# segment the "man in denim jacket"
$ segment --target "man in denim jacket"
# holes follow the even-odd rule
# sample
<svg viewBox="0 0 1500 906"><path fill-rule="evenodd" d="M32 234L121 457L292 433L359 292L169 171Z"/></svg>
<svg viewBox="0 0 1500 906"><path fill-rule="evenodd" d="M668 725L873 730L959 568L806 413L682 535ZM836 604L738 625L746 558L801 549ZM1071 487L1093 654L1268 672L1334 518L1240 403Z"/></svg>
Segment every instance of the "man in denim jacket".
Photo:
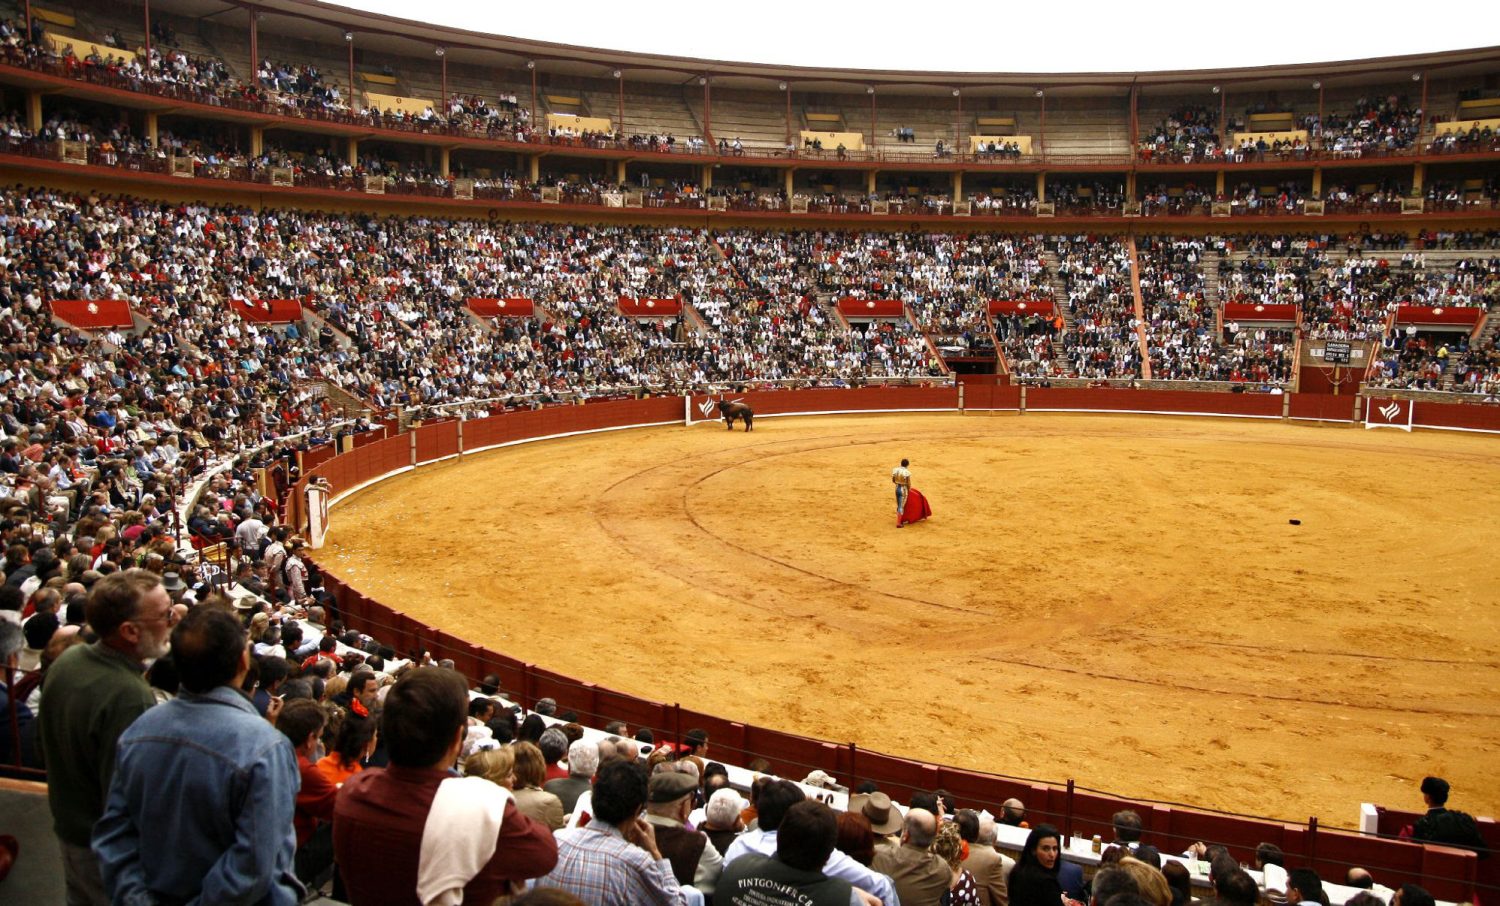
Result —
<svg viewBox="0 0 1500 906"><path fill-rule="evenodd" d="M231 611L202 605L189 612L172 632L172 651L181 680L181 697L147 711L120 737L116 767L103 816L95 826L92 843L106 887L114 904L163 903L266 904L296 906L304 891L293 875L294 840L293 817L300 776L292 743L256 711L239 689L251 664L244 630Z"/></svg>

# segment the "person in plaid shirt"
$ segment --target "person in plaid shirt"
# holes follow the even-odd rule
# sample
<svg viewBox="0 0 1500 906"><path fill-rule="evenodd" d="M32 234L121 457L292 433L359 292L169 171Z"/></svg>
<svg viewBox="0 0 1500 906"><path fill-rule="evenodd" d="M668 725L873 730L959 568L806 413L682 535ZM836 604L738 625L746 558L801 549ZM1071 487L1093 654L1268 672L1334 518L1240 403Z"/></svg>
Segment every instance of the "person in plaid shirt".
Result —
<svg viewBox="0 0 1500 906"><path fill-rule="evenodd" d="M557 832L558 862L553 871L538 881L536 886L563 889L593 906L644 906L649 903L664 906L685 906L686 900L674 876L670 862L661 853L656 843L654 827L641 817L648 793L648 778L644 767L637 762L614 759L600 766L593 785L591 819L587 825Z"/></svg>

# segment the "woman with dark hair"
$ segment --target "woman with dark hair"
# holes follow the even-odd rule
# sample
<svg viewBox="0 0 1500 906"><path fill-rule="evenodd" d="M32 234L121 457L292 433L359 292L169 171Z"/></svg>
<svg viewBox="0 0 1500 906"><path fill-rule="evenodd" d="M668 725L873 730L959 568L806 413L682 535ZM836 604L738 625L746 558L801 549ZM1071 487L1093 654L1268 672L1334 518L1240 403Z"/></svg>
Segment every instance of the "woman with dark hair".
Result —
<svg viewBox="0 0 1500 906"><path fill-rule="evenodd" d="M864 866L869 867L873 859L874 851L874 836L869 819L863 813L846 811L837 813L837 839L836 848Z"/></svg>
<svg viewBox="0 0 1500 906"><path fill-rule="evenodd" d="M533 713L528 715L522 722L516 736L517 741L522 741L534 744L538 743L542 734L548 728L540 714Z"/></svg>
<svg viewBox="0 0 1500 906"><path fill-rule="evenodd" d="M1010 906L1059 906L1062 902L1063 890L1059 880L1061 857L1061 840L1059 831L1051 825L1041 824L1030 832L1019 859L1007 878Z"/></svg>
<svg viewBox="0 0 1500 906"><path fill-rule="evenodd" d="M347 714L343 718L335 735L332 750L316 763L316 769L335 786L341 786L346 779L364 768L363 762L373 754L377 743L377 721L373 718L360 718Z"/></svg>
<svg viewBox="0 0 1500 906"><path fill-rule="evenodd" d="M1182 862L1175 860L1168 860L1161 866L1161 871L1171 892L1171 906L1187 906L1191 901L1191 875Z"/></svg>

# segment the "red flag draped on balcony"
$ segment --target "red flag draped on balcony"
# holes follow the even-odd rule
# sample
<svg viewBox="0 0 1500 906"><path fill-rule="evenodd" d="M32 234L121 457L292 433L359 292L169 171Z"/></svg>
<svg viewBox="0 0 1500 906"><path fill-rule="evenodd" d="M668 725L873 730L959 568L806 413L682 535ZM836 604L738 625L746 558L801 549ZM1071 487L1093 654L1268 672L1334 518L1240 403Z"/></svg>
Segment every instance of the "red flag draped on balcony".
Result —
<svg viewBox="0 0 1500 906"><path fill-rule="evenodd" d="M681 300L677 298L634 298L622 296L617 300L620 313L628 317L657 318L674 317L680 314L682 310Z"/></svg>
<svg viewBox="0 0 1500 906"><path fill-rule="evenodd" d="M520 317L530 317L536 312L533 300L525 298L489 298L471 297L467 299L468 308L476 315L483 318Z"/></svg>
<svg viewBox="0 0 1500 906"><path fill-rule="evenodd" d="M280 325L302 320L303 315L302 302L294 299L258 299L254 300L232 299L230 303L231 310L245 319L254 323Z"/></svg>
<svg viewBox="0 0 1500 906"><path fill-rule="evenodd" d="M1225 322L1232 321L1242 323L1266 322L1271 323L1295 323L1298 318L1298 307L1294 304L1271 304L1226 302L1223 307L1223 318Z"/></svg>
<svg viewBox="0 0 1500 906"><path fill-rule="evenodd" d="M838 300L837 306L840 313L846 318L904 318L904 306L900 300L886 299L862 299L848 297Z"/></svg>
<svg viewBox="0 0 1500 906"><path fill-rule="evenodd" d="M115 327L130 327L133 322L131 310L127 301L115 299L105 300L51 300L50 305L54 315L75 328L86 330L97 330Z"/></svg>
<svg viewBox="0 0 1500 906"><path fill-rule="evenodd" d="M1396 314L1394 323L1401 324L1459 326L1471 327L1477 324L1486 310L1480 307L1460 307L1405 305L1399 305Z"/></svg>
<svg viewBox="0 0 1500 906"><path fill-rule="evenodd" d="M1055 313L1056 307L1053 301L1049 299L1034 300L1028 299L1018 300L990 300L989 305L989 314L994 315L1007 315L1016 314L1020 315L1035 314L1050 316Z"/></svg>

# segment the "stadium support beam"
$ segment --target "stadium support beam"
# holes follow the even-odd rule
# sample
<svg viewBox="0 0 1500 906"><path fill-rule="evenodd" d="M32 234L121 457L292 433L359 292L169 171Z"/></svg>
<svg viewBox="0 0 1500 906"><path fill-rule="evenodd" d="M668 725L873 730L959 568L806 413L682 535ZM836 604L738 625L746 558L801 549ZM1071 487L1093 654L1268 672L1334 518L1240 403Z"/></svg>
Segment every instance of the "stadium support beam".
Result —
<svg viewBox="0 0 1500 906"><path fill-rule="evenodd" d="M42 95L39 90L28 90L26 97L26 109L28 126L33 133L39 132L43 129Z"/></svg>
<svg viewBox="0 0 1500 906"><path fill-rule="evenodd" d="M1216 172L1216 186L1215 191L1216 195L1221 196L1224 194L1225 188L1225 174L1222 169Z"/></svg>
<svg viewBox="0 0 1500 906"><path fill-rule="evenodd" d="M1322 199L1322 167L1314 166L1311 178L1311 190L1313 198L1318 199Z"/></svg>
<svg viewBox="0 0 1500 906"><path fill-rule="evenodd" d="M1411 195L1415 196L1420 196L1424 190L1425 164L1418 162L1414 164L1413 170Z"/></svg>
<svg viewBox="0 0 1500 906"><path fill-rule="evenodd" d="M1137 184L1135 171L1132 170L1126 173L1126 196L1128 201L1135 201L1139 200L1137 196Z"/></svg>
<svg viewBox="0 0 1500 906"><path fill-rule="evenodd" d="M258 22L259 12L252 8L249 12L249 39L251 78L254 82L259 69L260 58L258 51ZM349 102L353 110L353 99L351 95ZM353 87L351 84L351 93Z"/></svg>
<svg viewBox="0 0 1500 906"><path fill-rule="evenodd" d="M1038 171L1036 178L1036 199L1038 203L1044 202L1046 198L1045 192L1046 188L1046 174L1042 171Z"/></svg>
<svg viewBox="0 0 1500 906"><path fill-rule="evenodd" d="M356 168L359 166L359 140L352 137L348 139L347 150L347 161L350 166Z"/></svg>
<svg viewBox="0 0 1500 906"><path fill-rule="evenodd" d="M953 193L952 200L955 205L959 204L962 200L963 196L963 171L955 170L952 175L952 183Z"/></svg>
<svg viewBox="0 0 1500 906"><path fill-rule="evenodd" d="M264 140L264 127L260 126L252 126L250 130L250 153L252 157L258 157L263 154Z"/></svg>
<svg viewBox="0 0 1500 906"><path fill-rule="evenodd" d="M784 171L784 192L789 206L793 195L794 183L794 169L789 168Z"/></svg>
<svg viewBox="0 0 1500 906"><path fill-rule="evenodd" d="M700 180L701 186L701 190L706 191L713 187L713 166L706 164L701 167L701 176Z"/></svg>
<svg viewBox="0 0 1500 906"><path fill-rule="evenodd" d="M154 111L147 111L145 115L145 125L146 139L152 148L158 147L159 129L159 114ZM256 130L252 126L252 156L259 156L260 152L255 146L253 134Z"/></svg>
<svg viewBox="0 0 1500 906"><path fill-rule="evenodd" d="M539 181L540 177L540 157L537 155L531 155L529 158L529 180L534 183Z"/></svg>
<svg viewBox="0 0 1500 906"><path fill-rule="evenodd" d="M866 172L866 191L867 195L872 195L876 192L877 177L878 171L873 169Z"/></svg>
<svg viewBox="0 0 1500 906"><path fill-rule="evenodd" d="M449 178L451 173L451 147L444 146L439 149L439 171L441 176L445 179Z"/></svg>
<svg viewBox="0 0 1500 906"><path fill-rule="evenodd" d="M615 176L615 182L623 187L627 183L627 164L625 160L616 161Z"/></svg>

